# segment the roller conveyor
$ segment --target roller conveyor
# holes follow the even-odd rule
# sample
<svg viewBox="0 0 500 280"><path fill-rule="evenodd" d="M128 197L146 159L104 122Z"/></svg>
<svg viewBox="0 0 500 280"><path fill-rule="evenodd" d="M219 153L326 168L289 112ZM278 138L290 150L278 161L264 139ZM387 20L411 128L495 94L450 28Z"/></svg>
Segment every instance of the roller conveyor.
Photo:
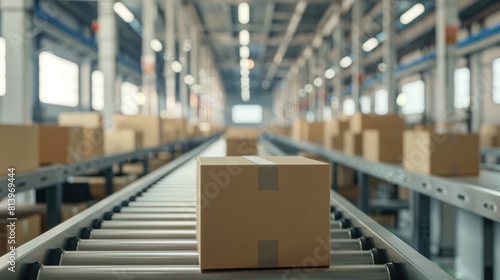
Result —
<svg viewBox="0 0 500 280"><path fill-rule="evenodd" d="M35 247L18 261L23 261L23 268L19 275L19 279L57 280L62 279L76 280L81 279L191 279L195 278L230 279L269 279L286 278L303 279L304 274L309 279L361 279L374 280L437 279L432 277L412 278L410 273L416 273L413 268L408 275L405 265L412 263L402 255L395 254L391 247L371 231L363 229L364 225L358 223L356 217L348 213L342 204L333 202L331 217L331 266L327 268L301 268L274 270L262 270L199 272L198 261L194 199L195 179L193 175L196 161L192 160L197 151L206 156L223 155L223 143L219 141L207 147L189 153L178 161L185 164L169 168L166 166L145 177L153 177L150 182L142 179L123 189L61 225L64 229L55 228L50 236L42 236L27 244ZM410 256L414 257L419 254L411 250ZM436 271L442 279L448 279L445 274L441 275Z"/></svg>

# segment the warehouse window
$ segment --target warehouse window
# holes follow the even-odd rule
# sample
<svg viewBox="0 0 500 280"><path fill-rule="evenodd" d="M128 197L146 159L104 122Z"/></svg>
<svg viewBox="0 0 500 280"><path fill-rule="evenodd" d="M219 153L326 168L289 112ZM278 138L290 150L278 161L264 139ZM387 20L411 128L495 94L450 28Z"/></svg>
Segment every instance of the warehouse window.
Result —
<svg viewBox="0 0 500 280"><path fill-rule="evenodd" d="M407 99L405 103L402 107L402 111L404 115L420 114L424 112L425 106L425 85L422 80L418 80L408 83L404 84L402 87L402 93L405 94Z"/></svg>
<svg viewBox="0 0 500 280"><path fill-rule="evenodd" d="M92 72L92 108L95 110L102 110L104 107L104 76L102 71L97 70Z"/></svg>
<svg viewBox="0 0 500 280"><path fill-rule="evenodd" d="M262 122L263 117L263 113L262 106L258 105L234 105L232 108L232 122L236 124L258 124Z"/></svg>
<svg viewBox="0 0 500 280"><path fill-rule="evenodd" d="M2 96L6 94L6 50L5 39L1 37L0 38L0 96Z"/></svg>
<svg viewBox="0 0 500 280"><path fill-rule="evenodd" d="M500 104L500 58L498 58L493 61L493 89L492 94L493 102L496 104Z"/></svg>
<svg viewBox="0 0 500 280"><path fill-rule="evenodd" d="M42 103L74 107L78 106L79 102L79 68L77 64L68 60L59 57L49 52L41 52L39 58L39 98Z"/></svg>
<svg viewBox="0 0 500 280"><path fill-rule="evenodd" d="M364 114L369 114L371 111L371 100L370 96L368 96L364 95L366 96L361 96L360 100L361 112Z"/></svg>
<svg viewBox="0 0 500 280"><path fill-rule="evenodd" d="M384 115L388 113L388 93L386 89L381 89L375 92L375 106L374 110L376 114L380 115Z"/></svg>
<svg viewBox="0 0 500 280"><path fill-rule="evenodd" d="M130 115L137 115L139 112L139 106L136 101L136 95L139 91L139 89L136 85L129 82L123 82L121 85L121 111L123 114Z"/></svg>
<svg viewBox="0 0 500 280"><path fill-rule="evenodd" d="M463 67L455 70L454 77L454 85L455 89L454 100L454 104L455 108L459 109L468 108L471 102L470 97L470 71L467 67Z"/></svg>
<svg viewBox="0 0 500 280"><path fill-rule="evenodd" d="M344 100L343 105L343 114L349 116L354 115L356 110L356 108L354 100L351 98Z"/></svg>

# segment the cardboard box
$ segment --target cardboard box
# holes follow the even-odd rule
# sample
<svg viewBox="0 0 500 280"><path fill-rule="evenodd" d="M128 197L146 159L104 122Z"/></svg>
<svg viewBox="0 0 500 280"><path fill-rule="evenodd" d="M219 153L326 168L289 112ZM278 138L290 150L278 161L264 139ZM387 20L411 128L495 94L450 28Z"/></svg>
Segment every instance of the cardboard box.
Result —
<svg viewBox="0 0 500 280"><path fill-rule="evenodd" d="M229 156L255 155L257 155L257 148L258 140L256 139L241 139L227 138L226 141L226 155Z"/></svg>
<svg viewBox="0 0 500 280"><path fill-rule="evenodd" d="M67 163L71 163L104 155L104 132L102 128L88 128L48 125L42 125L40 128L40 164Z"/></svg>
<svg viewBox="0 0 500 280"><path fill-rule="evenodd" d="M363 157L368 160L383 162L392 162L396 163L402 161L403 143L403 130L390 130L392 129L376 130L370 129L364 131L362 139L363 143Z"/></svg>
<svg viewBox="0 0 500 280"><path fill-rule="evenodd" d="M118 130L125 129L131 129L142 133L142 144L144 148L148 148L157 147L161 145L160 132L160 118L156 116L134 116L118 115L114 115L113 118L114 128Z"/></svg>
<svg viewBox="0 0 500 280"><path fill-rule="evenodd" d="M482 124L480 130L480 135L481 147L487 148L496 147L500 147L500 125L488 124Z"/></svg>
<svg viewBox="0 0 500 280"><path fill-rule="evenodd" d="M39 156L40 151L39 134L39 127L31 125L0 125L0 177L8 174L8 168L15 168L15 173L17 174L38 168L40 163Z"/></svg>
<svg viewBox="0 0 500 280"><path fill-rule="evenodd" d="M242 128L230 127L232 128L228 128L225 134L226 139L258 139L259 135L259 130L250 128Z"/></svg>
<svg viewBox="0 0 500 280"><path fill-rule="evenodd" d="M104 151L106 154L121 153L130 152L144 148L143 147L143 138L142 133L131 129L122 129L120 130L109 130L105 132L104 141Z"/></svg>
<svg viewBox="0 0 500 280"><path fill-rule="evenodd" d="M357 113L350 118L350 131L356 133L361 133L365 130L370 129L379 129L390 128L396 130L405 130L406 126L404 118L398 115L393 114L381 115L370 114L368 115Z"/></svg>
<svg viewBox="0 0 500 280"><path fill-rule="evenodd" d="M161 137L162 143L168 143L176 141L183 140L187 138L188 126L187 120L181 118L177 119L167 118L161 118Z"/></svg>
<svg viewBox="0 0 500 280"><path fill-rule="evenodd" d="M352 169L342 165L337 165L337 176L336 178L332 177L332 181L337 179L337 185L340 187L344 187L351 186L355 184L355 177L356 171ZM307 157L307 158L323 162L330 164L328 160L320 156L311 153L305 152L300 152L297 156Z"/></svg>
<svg viewBox="0 0 500 280"><path fill-rule="evenodd" d="M332 120L324 122L324 144L326 148L342 150L343 133L349 129L350 123L349 119L332 119Z"/></svg>
<svg viewBox="0 0 500 280"><path fill-rule="evenodd" d="M305 131L305 137L304 141L311 143L322 145L324 145L325 137L325 123L321 121L322 122L309 122L304 124L303 128Z"/></svg>
<svg viewBox="0 0 500 280"><path fill-rule="evenodd" d="M297 119L293 122L292 129L292 133L291 131L292 138L296 141L305 141L306 137L306 132L305 128L304 128L307 123L305 120L301 119Z"/></svg>
<svg viewBox="0 0 500 280"><path fill-rule="evenodd" d="M360 133L354 133L350 131L345 131L343 137L343 152L349 155L353 155L362 156L363 154L363 135Z"/></svg>
<svg viewBox="0 0 500 280"><path fill-rule="evenodd" d="M342 134L343 135L338 135L327 137L330 140L326 140L325 144L325 148L332 149L340 151L343 151L344 147L344 135Z"/></svg>
<svg viewBox="0 0 500 280"><path fill-rule="evenodd" d="M103 119L102 115L98 112L61 112L58 116L58 124L61 126L77 126L87 128L103 128Z"/></svg>
<svg viewBox="0 0 500 280"><path fill-rule="evenodd" d="M73 177L71 183L89 183L89 190L93 199L98 200L104 199L106 196L106 178L101 176L91 176L87 177L80 176L76 177ZM136 179L136 175L127 175L123 176L113 176L113 193L118 191L132 182Z"/></svg>
<svg viewBox="0 0 500 280"><path fill-rule="evenodd" d="M408 130L404 132L403 141L403 165L408 170L422 173L443 176L478 175L480 171L480 157L479 138L478 134L439 134L428 131L422 131Z"/></svg>
<svg viewBox="0 0 500 280"><path fill-rule="evenodd" d="M35 238L41 234L41 218L40 214L34 213L29 213L23 214L17 211L16 212L17 221L15 221L15 244L9 244L10 228L6 226L11 222L6 219L11 216L4 214L0 214L0 223L1 227L0 232L0 256L1 256L9 252L11 246L15 246L17 248L22 245Z"/></svg>
<svg viewBox="0 0 500 280"><path fill-rule="evenodd" d="M318 266L330 266L330 169L328 164L301 157L202 157L197 159L198 184L197 195L197 234L200 269L264 268L308 266L313 262L304 263L304 260L313 258Z"/></svg>

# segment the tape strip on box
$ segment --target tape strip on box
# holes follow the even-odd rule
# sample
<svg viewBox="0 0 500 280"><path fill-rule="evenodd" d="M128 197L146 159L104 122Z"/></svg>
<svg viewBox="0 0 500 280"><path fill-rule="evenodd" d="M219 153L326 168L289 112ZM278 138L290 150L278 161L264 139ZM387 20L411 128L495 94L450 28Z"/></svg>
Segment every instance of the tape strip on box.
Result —
<svg viewBox="0 0 500 280"><path fill-rule="evenodd" d="M278 180L278 166L277 164L265 159L258 156L243 156L248 160L253 162L259 166L258 173L258 189L262 191L277 191L279 183Z"/></svg>

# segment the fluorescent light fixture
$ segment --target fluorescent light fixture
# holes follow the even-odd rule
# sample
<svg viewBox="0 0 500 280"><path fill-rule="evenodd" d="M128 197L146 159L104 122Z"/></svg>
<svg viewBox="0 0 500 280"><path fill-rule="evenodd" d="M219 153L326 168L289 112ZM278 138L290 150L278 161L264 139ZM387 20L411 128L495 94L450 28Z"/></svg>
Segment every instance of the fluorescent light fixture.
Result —
<svg viewBox="0 0 500 280"><path fill-rule="evenodd" d="M408 101L408 96L404 93L400 93L397 98L396 102L398 106L402 107L406 105Z"/></svg>
<svg viewBox="0 0 500 280"><path fill-rule="evenodd" d="M423 4L419 3L417 3L409 9L404 13L402 14L400 18L400 22L404 25L408 24L414 20L419 16L425 11L425 7Z"/></svg>
<svg viewBox="0 0 500 280"><path fill-rule="evenodd" d="M187 85L192 85L195 81L194 77L192 75L188 74L184 77L184 83Z"/></svg>
<svg viewBox="0 0 500 280"><path fill-rule="evenodd" d="M250 34L248 30L244 29L239 32L239 41L240 45L245 46L247 46L249 44L250 40Z"/></svg>
<svg viewBox="0 0 500 280"><path fill-rule="evenodd" d="M306 92L305 90L301 88L301 89L298 90L298 96L302 98L306 96Z"/></svg>
<svg viewBox="0 0 500 280"><path fill-rule="evenodd" d="M141 106L145 104L146 100L146 98L145 94L141 92L137 92L134 97L134 100L136 104Z"/></svg>
<svg viewBox="0 0 500 280"><path fill-rule="evenodd" d="M248 58L250 54L250 51L248 46L241 46L239 52L241 58Z"/></svg>
<svg viewBox="0 0 500 280"><path fill-rule="evenodd" d="M124 4L120 2L116 2L113 6L113 10L126 22L129 23L133 22L135 18L133 14Z"/></svg>
<svg viewBox="0 0 500 280"><path fill-rule="evenodd" d="M241 77L240 81L242 82L240 83L249 83L250 81L249 77Z"/></svg>
<svg viewBox="0 0 500 280"><path fill-rule="evenodd" d="M180 73L182 71L183 67L181 63L175 60L171 63L171 69L176 73Z"/></svg>
<svg viewBox="0 0 500 280"><path fill-rule="evenodd" d="M242 90L249 90L250 89L250 85L248 84L242 84L241 87Z"/></svg>
<svg viewBox="0 0 500 280"><path fill-rule="evenodd" d="M324 74L325 78L327 79L331 79L335 77L336 73L334 69L330 68L326 70Z"/></svg>
<svg viewBox="0 0 500 280"><path fill-rule="evenodd" d="M248 3L244 2L243 2L238 5L238 20L241 24L245 24L249 23L250 17L250 8Z"/></svg>
<svg viewBox="0 0 500 280"><path fill-rule="evenodd" d="M311 93L312 92L314 88L313 89L313 85L308 83L309 84L306 84L304 88L307 93Z"/></svg>
<svg viewBox="0 0 500 280"><path fill-rule="evenodd" d="M242 90L241 93L242 100L246 102L250 100L250 91L248 90Z"/></svg>
<svg viewBox="0 0 500 280"><path fill-rule="evenodd" d="M321 87L323 85L323 81L320 77L316 77L313 81L314 86L319 87Z"/></svg>
<svg viewBox="0 0 500 280"><path fill-rule="evenodd" d="M160 52L163 48L163 44L157 39L152 39L150 43L150 47L156 52Z"/></svg>
<svg viewBox="0 0 500 280"><path fill-rule="evenodd" d="M240 71L240 75L245 76L249 76L249 69L245 68L241 68Z"/></svg>
<svg viewBox="0 0 500 280"><path fill-rule="evenodd" d="M374 37L373 37L369 39L362 45L362 47L365 52L369 52L376 48L379 44L378 40Z"/></svg>
<svg viewBox="0 0 500 280"><path fill-rule="evenodd" d="M273 60L276 64L280 64L282 60L283 57L281 55L277 54L276 54L273 59Z"/></svg>
<svg viewBox="0 0 500 280"><path fill-rule="evenodd" d="M343 58L340 61L340 66L343 68L348 68L352 63L352 58L349 56L347 56Z"/></svg>
<svg viewBox="0 0 500 280"><path fill-rule="evenodd" d="M240 68L244 69L248 69L248 59L246 58L241 58L240 61Z"/></svg>

